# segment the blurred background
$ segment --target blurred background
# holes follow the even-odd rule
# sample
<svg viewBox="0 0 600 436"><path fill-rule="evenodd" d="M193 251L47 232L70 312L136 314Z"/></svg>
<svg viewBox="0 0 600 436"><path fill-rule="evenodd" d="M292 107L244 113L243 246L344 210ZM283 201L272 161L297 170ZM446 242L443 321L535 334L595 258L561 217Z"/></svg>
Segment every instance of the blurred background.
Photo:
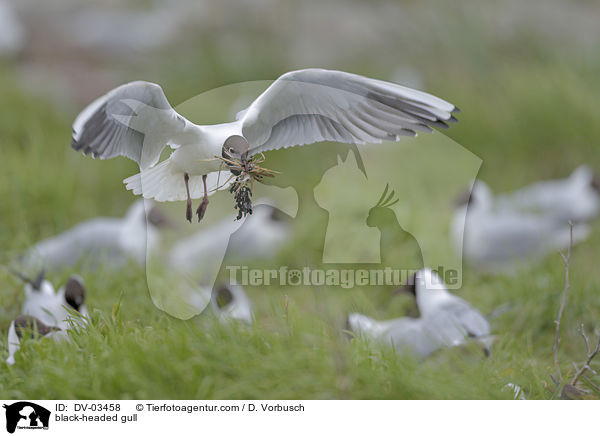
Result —
<svg viewBox="0 0 600 436"><path fill-rule="evenodd" d="M103 0L92 3L73 1L0 0L0 245L6 256L18 252L33 242L65 230L81 220L100 215L122 216L134 197L122 185L123 178L137 172L136 164L124 158L105 162L84 158L70 149L72 120L85 105L111 88L135 79L160 83L173 107L207 90L238 82L274 79L288 70L313 67L343 70L422 89L456 104L461 109L460 122L444 133L483 160L479 176L499 192L515 189L535 180L564 177L583 162L600 171L600 112L598 108L600 93L600 2L589 0L526 0L479 1L321 0L317 1L231 0ZM527 370L533 394L543 397L548 364L534 361L538 358L550 360L552 322L562 286L562 263L557 254L529 275L492 281L467 270L464 291L478 307L490 311L510 298L531 310L514 313L503 321L505 327L523 335L516 351L513 336L500 344L509 367L476 373L483 380L492 373L498 380ZM598 224L574 261L580 294L575 293L570 314L582 321L597 321L599 277L597 271L599 233ZM319 391L306 379L304 394L316 397L380 396L363 386L353 391L346 368L336 344L327 364L342 374L329 390ZM0 313L3 333L20 302L20 287L3 275ZM294 396L272 386L256 392L242 387L237 391L184 391L189 396L237 397L252 394ZM427 397L436 392L435 387L417 388L397 380L382 397ZM120 277L102 279L116 285L107 300L96 299L96 306L109 311L123 289L134 282L133 272ZM136 385L128 390L130 396L175 396L164 383L165 391L145 390ZM488 392L471 388L453 392L459 397L486 397ZM120 395L117 381L113 390L97 388L97 395ZM72 384L62 394L83 395ZM287 303L275 304L275 311L288 311ZM453 397L450 391L438 391L439 397ZM382 381L390 375L382 369ZM580 340L574 330L572 342Z"/></svg>

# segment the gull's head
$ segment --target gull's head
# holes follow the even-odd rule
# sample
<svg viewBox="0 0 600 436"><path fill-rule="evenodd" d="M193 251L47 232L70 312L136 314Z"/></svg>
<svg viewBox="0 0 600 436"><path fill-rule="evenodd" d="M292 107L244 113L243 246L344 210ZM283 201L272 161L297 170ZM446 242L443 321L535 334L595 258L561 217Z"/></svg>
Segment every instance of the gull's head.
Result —
<svg viewBox="0 0 600 436"><path fill-rule="evenodd" d="M600 194L600 175L598 174L594 174L594 176L593 176L590 184L593 189L599 194Z"/></svg>
<svg viewBox="0 0 600 436"><path fill-rule="evenodd" d="M71 276L68 280L65 286L65 293L64 295L66 303L75 310L79 311L81 307L84 303L86 294L85 288L80 277L76 276Z"/></svg>
<svg viewBox="0 0 600 436"><path fill-rule="evenodd" d="M467 189L460 194L455 201L455 206L458 208L465 207L476 207L482 209L487 209L492 206L493 198L492 192L488 185L479 180L475 180L471 190Z"/></svg>
<svg viewBox="0 0 600 436"><path fill-rule="evenodd" d="M212 301L213 307L218 317L224 322L235 320L242 321L251 324L253 320L253 313L250 301L247 296L244 290L241 286L234 284L223 284L217 288L212 297Z"/></svg>
<svg viewBox="0 0 600 436"><path fill-rule="evenodd" d="M457 195L454 202L454 206L458 208L458 207L467 206L471 204L472 200L472 194L470 189L466 189Z"/></svg>
<svg viewBox="0 0 600 436"><path fill-rule="evenodd" d="M232 135L226 139L223 145L222 152L222 156L227 159L238 160L245 164L247 161L249 150L249 145L246 139L239 135Z"/></svg>

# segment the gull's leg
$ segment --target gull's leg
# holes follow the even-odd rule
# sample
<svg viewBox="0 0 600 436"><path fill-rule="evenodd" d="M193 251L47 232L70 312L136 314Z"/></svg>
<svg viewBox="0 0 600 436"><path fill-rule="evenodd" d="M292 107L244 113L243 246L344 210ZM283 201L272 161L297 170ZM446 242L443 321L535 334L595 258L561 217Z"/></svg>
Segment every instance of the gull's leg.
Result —
<svg viewBox="0 0 600 436"><path fill-rule="evenodd" d="M202 201L197 209L196 213L198 217L198 222L200 222L204 216L207 207L209 202L208 198L207 187L206 183L207 175L202 176L204 192L204 196Z"/></svg>
<svg viewBox="0 0 600 436"><path fill-rule="evenodd" d="M191 224L192 220L192 201L190 196L189 185L189 175L188 173L184 173L184 178L185 186L187 194L186 216L186 218Z"/></svg>

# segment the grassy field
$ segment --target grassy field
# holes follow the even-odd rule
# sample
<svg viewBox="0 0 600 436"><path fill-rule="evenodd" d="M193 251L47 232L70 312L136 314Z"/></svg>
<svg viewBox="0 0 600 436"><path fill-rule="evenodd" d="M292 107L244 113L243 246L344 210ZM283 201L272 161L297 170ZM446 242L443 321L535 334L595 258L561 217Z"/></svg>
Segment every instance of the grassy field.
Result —
<svg viewBox="0 0 600 436"><path fill-rule="evenodd" d="M554 324L564 283L564 265L558 253L552 253L528 270L513 276L486 276L466 268L460 294L485 314L508 303L509 309L491 323L497 339L488 360L476 349L442 350L423 363L350 337L343 332L345 315L358 310L379 318L402 316L413 305L406 297L392 297L387 289L247 288L255 307L256 321L252 327L220 325L209 312L184 322L159 311L150 300L144 269L134 265L122 271L103 269L85 274L93 323L83 333L73 333L71 342L29 341L24 344L13 367L6 366L6 333L22 302L22 285L1 270L0 276L0 398L92 399L99 398L140 399L144 398L203 399L275 398L346 399L374 398L415 399L510 399L513 393L501 390L508 382L521 385L528 399L555 398L549 374L553 371ZM486 52L470 36L456 49L459 59L446 52L435 61L413 59L424 72L427 90L446 98L461 107L460 123L446 133L484 161L479 175L497 191L509 190L539 179L564 176L583 162L600 170L600 121L598 109L600 58L578 57L574 54L553 55L551 47L532 44ZM0 244L3 263L35 241L66 229L82 220L99 215L122 215L133 198L120 181L136 171L135 164L125 159L102 162L85 159L70 149L70 126L75 112L57 110L49 103L28 95L17 86L14 68L0 68ZM591 237L574 249L571 267L571 290L562 325L560 355L564 374L573 373L571 362L582 363L586 349L577 328L583 322L588 332L600 327L600 275L597 268L600 243L600 224L593 224ZM274 60L260 68L260 55L245 77L214 59L215 71L204 65L192 79L187 79L196 63L155 73L169 96L185 97L234 80L274 78L286 69ZM273 264L297 263L302 257L312 222L297 224L295 241ZM384 77L358 64L338 67ZM50 277L55 284L64 282L70 270Z"/></svg>

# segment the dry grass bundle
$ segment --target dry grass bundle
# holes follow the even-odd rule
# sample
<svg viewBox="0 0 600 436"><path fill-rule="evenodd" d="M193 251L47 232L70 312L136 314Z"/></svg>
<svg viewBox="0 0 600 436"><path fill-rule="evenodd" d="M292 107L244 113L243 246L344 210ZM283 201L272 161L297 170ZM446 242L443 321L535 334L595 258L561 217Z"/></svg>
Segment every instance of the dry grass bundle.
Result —
<svg viewBox="0 0 600 436"><path fill-rule="evenodd" d="M252 213L252 204L251 200L253 189L253 184L255 180L260 182L265 177L273 177L280 173L260 166L260 164L264 162L265 158L262 153L252 156L248 161L244 162L228 154L225 156L214 156L226 164L232 174L226 183L235 178L229 190L234 196L235 202L235 207L238 211L237 220L241 219L242 217Z"/></svg>

